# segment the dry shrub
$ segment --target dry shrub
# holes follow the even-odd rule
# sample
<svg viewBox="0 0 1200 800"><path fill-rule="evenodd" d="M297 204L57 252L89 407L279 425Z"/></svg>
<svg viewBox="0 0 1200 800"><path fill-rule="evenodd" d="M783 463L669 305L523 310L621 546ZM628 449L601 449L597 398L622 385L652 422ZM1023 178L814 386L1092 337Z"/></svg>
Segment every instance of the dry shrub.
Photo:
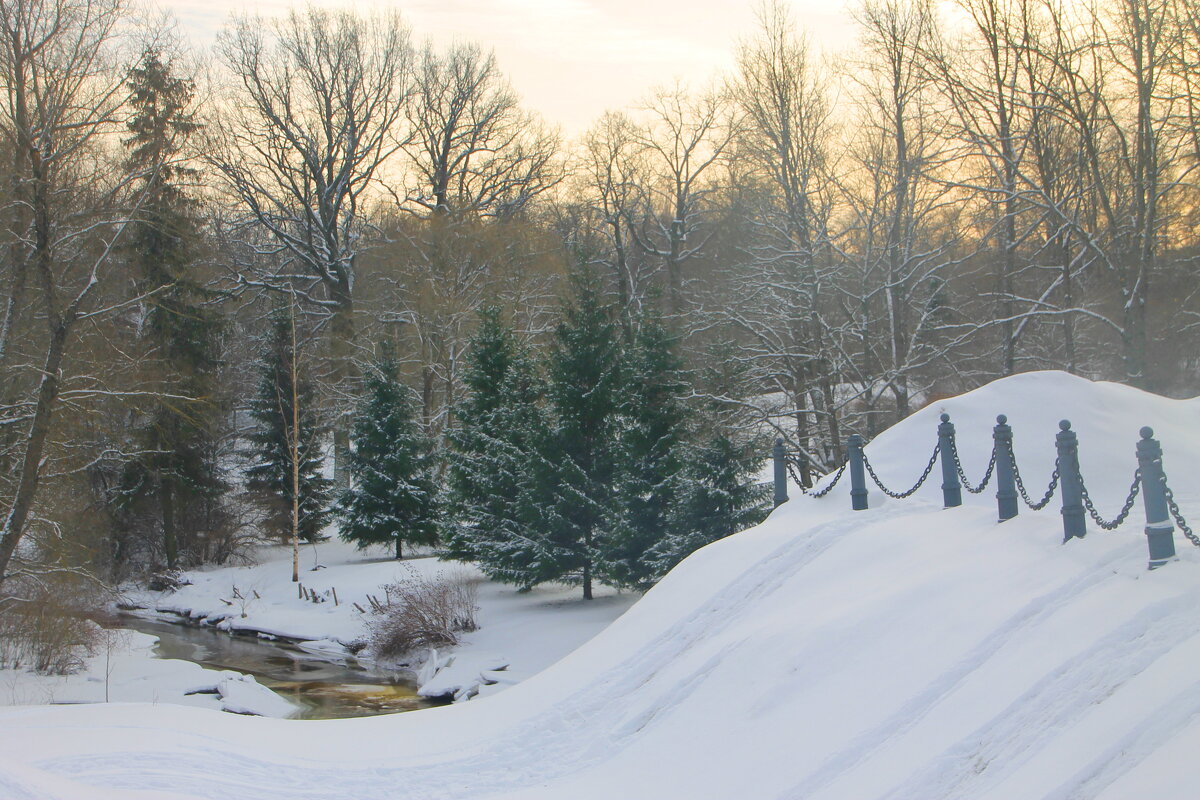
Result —
<svg viewBox="0 0 1200 800"><path fill-rule="evenodd" d="M450 646L459 643L458 634L476 630L478 580L464 569L441 572L428 578L410 568L407 576L383 588L387 601L368 623L370 647L377 658L399 658L424 648Z"/></svg>
<svg viewBox="0 0 1200 800"><path fill-rule="evenodd" d="M84 657L95 653L104 633L94 620L99 609L95 594L60 582L50 583L41 582L21 584L16 581L9 581L0 595L0 667L29 668L44 674L68 674L82 669Z"/></svg>

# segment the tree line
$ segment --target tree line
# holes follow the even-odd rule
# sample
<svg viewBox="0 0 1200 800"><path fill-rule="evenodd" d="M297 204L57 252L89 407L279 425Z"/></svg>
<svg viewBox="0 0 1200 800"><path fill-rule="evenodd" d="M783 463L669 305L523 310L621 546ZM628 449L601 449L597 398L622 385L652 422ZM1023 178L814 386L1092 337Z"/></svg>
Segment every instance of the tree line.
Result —
<svg viewBox="0 0 1200 800"><path fill-rule="evenodd" d="M1193 267L1200 7L1194 0L1126 0L1089 6L1049 0L863 0L852 9L860 40L853 53L822 58L780 4L761 4L755 28L736 44L736 69L705 84L667 83L633 108L609 112L572 142L524 108L493 55L477 44L417 45L400 15L306 9L279 18L233 17L217 41L205 79L165 24L143 25L121 0L0 0L0 371L0 582L8 605L52 575L92 571L112 579L150 568L229 560L264 534L314 537L332 517L368 540L401 518L416 542L435 532L415 510L369 506L399 474L414 476L411 497L435 500L443 546L522 587L552 578L643 587L687 551L748 521L750 451L765 430L785 437L815 472L840 462L847 432L872 435L931 399L1022 370L1053 368L1178 395L1196 391L1197 298Z"/></svg>

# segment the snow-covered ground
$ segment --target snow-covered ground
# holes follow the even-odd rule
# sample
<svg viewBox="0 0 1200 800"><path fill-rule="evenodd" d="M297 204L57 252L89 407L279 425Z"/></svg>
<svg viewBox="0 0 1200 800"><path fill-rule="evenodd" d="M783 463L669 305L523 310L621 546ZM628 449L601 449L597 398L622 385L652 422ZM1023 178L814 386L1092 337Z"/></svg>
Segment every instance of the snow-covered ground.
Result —
<svg viewBox="0 0 1200 800"><path fill-rule="evenodd" d="M184 577L191 583L174 592L131 592L124 602L145 607L142 615L174 622L183 616L226 629L297 640L315 658L337 660L350 654L344 645L364 637L368 594L384 600L384 585L416 575L430 580L443 573L455 573L479 586L478 630L464 635L462 645L441 652L420 670L421 692L430 697L487 695L500 691L541 671L599 632L632 605L638 595L597 587L595 601L581 602L579 588L547 585L525 593L489 581L475 568L423 558L397 562L388 555L389 548L359 551L352 545L335 540L302 548L302 584L324 602L302 599L291 579L291 550L287 547L263 548L257 565L187 572ZM227 670L206 669L186 661L156 657L153 636L129 630L108 631L99 650L76 675L44 677L23 669L0 669L0 706L121 702L188 705L263 716L287 717L299 709L251 677Z"/></svg>
<svg viewBox="0 0 1200 800"><path fill-rule="evenodd" d="M261 685L251 676L231 671L207 669L187 661L157 658L153 653L156 637L130 630L106 631L95 655L86 659L82 670L67 676L40 675L25 669L0 669L0 705L73 704L114 702L187 705L241 714L286 717L297 710L293 704ZM8 800L1 793L0 800Z"/></svg>
<svg viewBox="0 0 1200 800"><path fill-rule="evenodd" d="M463 704L391 716L316 722L239 717L192 708L126 704L0 709L0 798L391 798L554 799L903 798L1194 799L1200 770L1191 759L1200 743L1200 552L1176 533L1180 560L1148 573L1145 539L1137 522L1062 545L1058 505L997 525L992 490L943 511L936 477L911 500L891 501L872 491L872 510L851 514L845 486L819 501L797 496L758 528L717 543L692 556L607 629L554 666L500 694ZM1138 427L1153 425L1164 444L1166 470L1185 513L1200 522L1200 401L1169 401L1111 384L1094 384L1057 373L1021 375L928 407L874 441L867 451L883 479L901 486L918 474L933 446L938 412L952 413L969 477L976 479L986 463L994 414L1006 413L1014 427L1017 457L1033 493L1050 477L1057 420L1066 415L1076 424L1084 475L1102 513L1114 514L1130 483Z"/></svg>
<svg viewBox="0 0 1200 800"><path fill-rule="evenodd" d="M192 583L170 593L134 593L127 599L167 618L180 615L229 629L300 640L301 648L333 658L348 654L345 645L365 637L365 609L371 609L368 594L383 602L385 585L414 577L431 581L441 575L455 575L478 586L478 630L463 635L460 646L439 654L435 663L422 670L421 693L427 696L490 694L525 679L552 664L601 631L632 604L639 595L597 587L595 601L583 602L578 588L556 585L544 586L525 593L487 580L475 567L424 558L395 562L386 547L360 551L350 544L333 540L302 547L300 581L308 597L315 593L321 603L302 598L296 584L291 581L291 547L274 547L261 550L257 565L190 572L184 577Z"/></svg>

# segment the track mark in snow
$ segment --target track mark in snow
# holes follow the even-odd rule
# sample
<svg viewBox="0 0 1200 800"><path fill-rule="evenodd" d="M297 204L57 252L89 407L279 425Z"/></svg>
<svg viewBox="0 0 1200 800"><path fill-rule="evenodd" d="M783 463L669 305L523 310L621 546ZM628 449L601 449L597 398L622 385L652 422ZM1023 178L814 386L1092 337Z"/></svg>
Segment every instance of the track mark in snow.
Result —
<svg viewBox="0 0 1200 800"><path fill-rule="evenodd" d="M573 772L608 757L637 738L637 732L668 709L663 707L631 725L626 702L613 702L649 688L661 669L672 665L697 645L715 641L717 634L737 622L745 610L773 592L862 523L860 518L830 521L800 538L790 538L712 594L699 607L655 637L653 645L639 650L585 690L567 698L556 708L517 724L503 739L434 764L369 767L303 762L284 764L274 760L255 760L217 744L202 755L188 752L129 752L101 757L75 756L39 763L41 769L113 788L145 788L191 794L214 800L263 800L285 796L295 800L326 800L330 797L378 798L417 797L426 800L460 796L483 797L515 790ZM698 671L688 687L670 687L661 695L668 708L698 687L702 674ZM204 786L198 786L184 776L194 774L211 776Z"/></svg>
<svg viewBox="0 0 1200 800"><path fill-rule="evenodd" d="M1193 613L1199 599L1196 593L1188 593L1147 607L1085 651L1064 662L1054 673L1042 679L993 719L962 740L884 797L894 800L978 796L999 784L1044 749L1046 745L1178 644L1200 633L1200 616Z"/></svg>
<svg viewBox="0 0 1200 800"><path fill-rule="evenodd" d="M1107 568L1122 559L1124 553L1115 553L1092 570L1059 587L1034 598L1010 617L948 670L939 675L898 710L873 728L859 735L838 752L830 757L802 781L784 794L785 798L805 798L811 796L862 764L883 748L918 725L929 713L960 687L993 656L1020 634L1054 614L1065 604L1112 578L1114 573Z"/></svg>
<svg viewBox="0 0 1200 800"><path fill-rule="evenodd" d="M1187 686L1168 701L1152 711L1134 728L1098 754L1094 760L1055 791L1047 795L1043 800L1091 800L1100 795L1103 790L1139 764L1200 717L1200 680Z"/></svg>
<svg viewBox="0 0 1200 800"><path fill-rule="evenodd" d="M741 643L739 642L725 647L687 675L675 681L651 703L643 704L644 709L613 730L615 738L620 739L641 733L657 718L678 707L701 685L704 677L718 668Z"/></svg>

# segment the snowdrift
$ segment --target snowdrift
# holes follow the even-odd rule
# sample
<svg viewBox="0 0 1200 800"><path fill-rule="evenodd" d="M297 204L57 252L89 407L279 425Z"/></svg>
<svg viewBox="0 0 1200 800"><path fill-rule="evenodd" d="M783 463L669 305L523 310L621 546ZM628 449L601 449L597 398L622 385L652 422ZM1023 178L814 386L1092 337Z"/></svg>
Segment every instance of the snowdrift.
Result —
<svg viewBox="0 0 1200 800"><path fill-rule="evenodd" d="M1063 544L1057 504L998 525L992 490L943 511L936 477L913 500L891 501L872 491L870 511L850 513L847 485L819 501L797 496L761 526L697 552L603 633L545 672L501 694L468 704L371 719L305 722L236 717L199 709L137 705L14 708L0 711L0 798L289 798L707 799L756 798L955 798L1195 798L1200 769L1189 759L1200 743L1200 552L1176 533L1179 560L1149 573L1138 508L1126 527ZM1082 471L1103 515L1116 513L1132 478L1137 430L1151 424L1163 443L1165 468L1185 513L1200 523L1200 400L1173 401L1051 372L1013 377L925 409L877 439L866 450L883 480L907 488L932 451L938 413L952 414L969 478L976 481L986 464L994 415L1005 412L1014 428L1017 458L1033 493L1045 487L1054 460L1053 437L1062 416L1079 431Z"/></svg>

